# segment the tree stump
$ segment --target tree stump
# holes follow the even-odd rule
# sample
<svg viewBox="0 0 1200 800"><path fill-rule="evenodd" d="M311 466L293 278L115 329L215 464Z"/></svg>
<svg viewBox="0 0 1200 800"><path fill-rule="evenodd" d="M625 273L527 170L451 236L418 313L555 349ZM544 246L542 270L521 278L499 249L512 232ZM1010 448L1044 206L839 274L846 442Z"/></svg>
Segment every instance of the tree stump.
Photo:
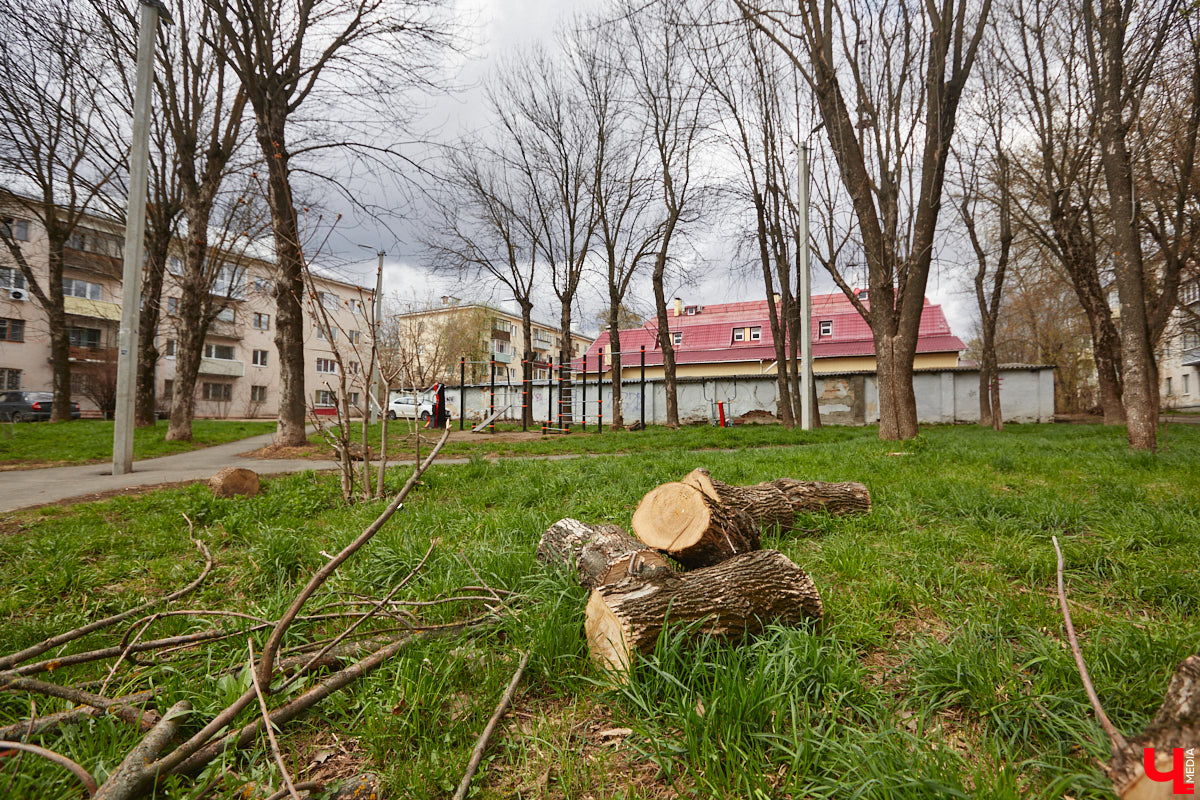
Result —
<svg viewBox="0 0 1200 800"><path fill-rule="evenodd" d="M650 653L665 625L701 622L690 629L692 635L707 635L734 641L760 632L766 624L797 625L822 616L822 602L815 586L807 574L777 550L758 550L733 556L717 565L687 573L659 572L649 575L628 578L593 589L585 611L585 627L590 653L598 663L620 674L629 670L633 652Z"/></svg>
<svg viewBox="0 0 1200 800"><path fill-rule="evenodd" d="M555 523L544 532L536 551L536 559L543 564L571 569L580 584L589 589L633 575L643 575L656 570L671 570L671 561L615 525L590 525L571 518L564 518Z"/></svg>
<svg viewBox="0 0 1200 800"><path fill-rule="evenodd" d="M257 473L249 469L234 467L226 467L216 473L209 479L208 484L214 496L222 498L237 496L254 497L260 492L260 482Z"/></svg>
<svg viewBox="0 0 1200 800"><path fill-rule="evenodd" d="M728 506L685 483L673 482L660 485L647 494L639 504L632 518L632 528L639 540L656 549L664 552L689 569L714 565L736 554L759 549L761 532L751 517L739 509Z"/></svg>
<svg viewBox="0 0 1200 800"><path fill-rule="evenodd" d="M682 482L701 491L710 498L728 507L744 510L763 528L777 524L782 532L790 530L798 513L821 512L837 515L869 512L871 504L869 490L863 484L854 482L835 483L797 480L785 478L744 487L733 486L712 478L708 470L697 468L683 478Z"/></svg>
<svg viewBox="0 0 1200 800"><path fill-rule="evenodd" d="M1173 781L1154 781L1146 773L1143 760L1146 748L1154 748L1155 768L1162 774L1175 770L1174 749L1183 749L1185 758L1188 747L1193 749L1191 757L1195 766L1200 768L1200 653L1181 662L1170 682L1163 702L1154 719L1140 736L1130 741L1109 765L1109 775L1117 795L1124 800L1148 800L1181 796L1173 792Z"/></svg>

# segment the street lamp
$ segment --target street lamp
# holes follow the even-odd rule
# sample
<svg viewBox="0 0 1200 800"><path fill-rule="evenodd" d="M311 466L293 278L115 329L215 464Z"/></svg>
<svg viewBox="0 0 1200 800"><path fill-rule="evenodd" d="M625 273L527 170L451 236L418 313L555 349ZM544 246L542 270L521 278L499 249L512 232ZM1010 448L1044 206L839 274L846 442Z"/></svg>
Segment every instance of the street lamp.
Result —
<svg viewBox="0 0 1200 800"><path fill-rule="evenodd" d="M142 0L138 41L137 64L130 157L130 177L124 249L121 320L118 335L118 367L113 450L113 475L127 474L132 471L134 413L138 330L140 307L142 262L144 255L145 214L148 177L148 137L151 83L155 46L159 20L172 24L170 13L160 0Z"/></svg>

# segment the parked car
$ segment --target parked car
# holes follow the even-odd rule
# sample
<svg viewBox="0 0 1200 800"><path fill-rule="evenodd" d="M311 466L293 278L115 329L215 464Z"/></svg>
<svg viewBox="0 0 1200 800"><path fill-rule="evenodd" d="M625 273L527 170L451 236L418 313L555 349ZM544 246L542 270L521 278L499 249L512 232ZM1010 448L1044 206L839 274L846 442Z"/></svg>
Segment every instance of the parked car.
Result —
<svg viewBox="0 0 1200 800"><path fill-rule="evenodd" d="M17 422L50 420L53 397L52 392L20 391L9 391L0 394L0 420ZM79 419L81 415L79 403L71 402L71 419Z"/></svg>
<svg viewBox="0 0 1200 800"><path fill-rule="evenodd" d="M432 416L435 397L431 391L419 394L409 393L394 393L389 403L387 415L389 420L402 419L418 419L425 423ZM446 399L447 411L451 419L457 418L458 410L456 405L452 400Z"/></svg>

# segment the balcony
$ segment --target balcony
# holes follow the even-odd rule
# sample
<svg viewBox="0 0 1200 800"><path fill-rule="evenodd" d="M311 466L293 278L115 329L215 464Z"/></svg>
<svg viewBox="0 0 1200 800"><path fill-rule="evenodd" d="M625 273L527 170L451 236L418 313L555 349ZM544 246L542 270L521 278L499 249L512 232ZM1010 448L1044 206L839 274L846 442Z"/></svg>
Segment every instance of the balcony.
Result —
<svg viewBox="0 0 1200 800"><path fill-rule="evenodd" d="M244 376L244 362L239 360L216 359L210 358L202 358L200 364L198 372L202 375L229 377L235 378Z"/></svg>
<svg viewBox="0 0 1200 800"><path fill-rule="evenodd" d="M494 360L499 363L511 363L513 359L513 355L508 353L494 353Z"/></svg>
<svg viewBox="0 0 1200 800"><path fill-rule="evenodd" d="M1182 356L1182 366L1200 366L1200 347L1183 350Z"/></svg>
<svg viewBox="0 0 1200 800"><path fill-rule="evenodd" d="M119 321L121 317L121 309L120 304L69 296L64 298L64 310L66 314L95 319L103 319L113 321Z"/></svg>
<svg viewBox="0 0 1200 800"><path fill-rule="evenodd" d="M117 348L108 347L72 346L69 350L69 360L73 363L115 363L117 359Z"/></svg>
<svg viewBox="0 0 1200 800"><path fill-rule="evenodd" d="M63 268L96 274L115 279L122 277L123 265L122 259L92 252L66 247L63 254Z"/></svg>
<svg viewBox="0 0 1200 800"><path fill-rule="evenodd" d="M230 339L241 340L243 336L242 326L234 322L230 322L214 319L209 326L208 335Z"/></svg>
<svg viewBox="0 0 1200 800"><path fill-rule="evenodd" d="M493 341L506 342L506 343L511 341L511 333L507 331L497 329L493 329L491 333L491 338Z"/></svg>

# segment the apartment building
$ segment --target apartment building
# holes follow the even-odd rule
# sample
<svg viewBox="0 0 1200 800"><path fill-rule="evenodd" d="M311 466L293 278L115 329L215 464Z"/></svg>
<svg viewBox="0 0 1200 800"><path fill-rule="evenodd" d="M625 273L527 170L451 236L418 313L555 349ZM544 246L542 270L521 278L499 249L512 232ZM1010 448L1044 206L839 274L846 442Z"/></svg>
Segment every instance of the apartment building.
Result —
<svg viewBox="0 0 1200 800"><path fill-rule="evenodd" d="M196 417L273 417L278 414L280 375L275 345L275 303L270 293L276 268L269 247L244 254L222 271L212 290L223 307L208 330L196 387ZM97 216L84 219L66 245L62 283L72 366L72 395L87 415L96 416L101 411L87 385L89 381L114 381L122 297L123 230L115 222ZM371 290L325 276L314 275L315 295L307 299L305 313L305 387L313 413L333 413L339 387L339 369L345 369L350 404L361 408L365 401L365 374L369 365ZM0 249L0 389L50 390L53 376L48 319L11 257ZM168 410L175 385L176 350L182 258L175 252L169 257L157 343L160 355L155 378L159 409ZM11 231L44 287L48 274L48 243L43 229L16 206L4 210L0 223ZM327 312L329 325L319 324L316 302Z"/></svg>
<svg viewBox="0 0 1200 800"><path fill-rule="evenodd" d="M1200 409L1200 278L1193 278L1180 285L1179 303L1164 333L1160 351L1160 397L1164 410L1169 409L1195 411Z"/></svg>
<svg viewBox="0 0 1200 800"><path fill-rule="evenodd" d="M425 385L436 380L458 381L460 358L474 363L467 376L468 382L490 380L490 360L494 358L497 366L496 379L501 382L520 381L524 328L521 316L486 304L463 303L458 298L443 296L439 306L393 315L390 322L397 333L394 356L401 383ZM532 319L533 379L546 379L552 361L556 365L562 358L573 359L583 354L592 343L592 338L573 330L565 346L559 327Z"/></svg>

